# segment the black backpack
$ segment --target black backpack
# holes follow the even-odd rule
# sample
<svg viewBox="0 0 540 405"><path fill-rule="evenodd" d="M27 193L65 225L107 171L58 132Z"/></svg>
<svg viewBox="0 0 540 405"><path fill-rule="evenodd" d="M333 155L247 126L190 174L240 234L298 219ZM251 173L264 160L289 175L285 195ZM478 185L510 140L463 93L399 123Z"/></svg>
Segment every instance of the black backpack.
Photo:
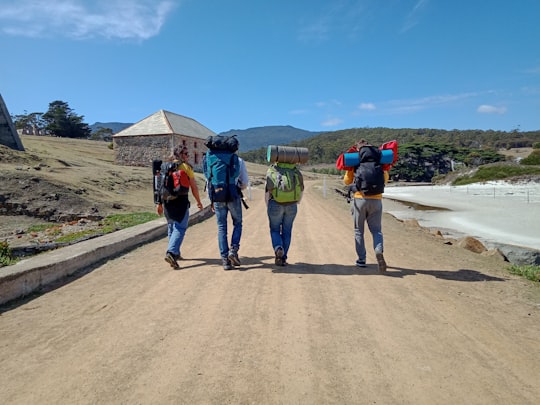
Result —
<svg viewBox="0 0 540 405"><path fill-rule="evenodd" d="M381 151L373 146L363 146L358 153L359 153L359 165L355 167L354 181L350 188L352 192L360 191L365 195L369 196L370 195L383 194L385 185L384 174L380 161L381 159Z"/></svg>

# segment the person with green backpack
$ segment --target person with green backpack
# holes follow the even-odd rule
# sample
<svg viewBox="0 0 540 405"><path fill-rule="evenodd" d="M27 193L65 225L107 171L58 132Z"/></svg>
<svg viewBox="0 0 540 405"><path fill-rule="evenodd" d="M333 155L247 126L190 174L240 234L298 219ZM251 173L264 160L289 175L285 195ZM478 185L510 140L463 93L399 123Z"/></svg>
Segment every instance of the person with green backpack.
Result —
<svg viewBox="0 0 540 405"><path fill-rule="evenodd" d="M303 148L295 148L294 152L287 147L281 147L269 146L268 160L275 160L267 170L265 190L266 191L267 213L269 221L270 235L275 257L275 264L278 266L287 266L288 253L292 238L292 232L293 224L297 214L298 204L300 202L304 188L304 183L302 174L295 163L307 160L307 149ZM271 147L273 152L278 148L275 156L271 156ZM299 154L296 149L302 149L300 152L301 159L298 158Z"/></svg>

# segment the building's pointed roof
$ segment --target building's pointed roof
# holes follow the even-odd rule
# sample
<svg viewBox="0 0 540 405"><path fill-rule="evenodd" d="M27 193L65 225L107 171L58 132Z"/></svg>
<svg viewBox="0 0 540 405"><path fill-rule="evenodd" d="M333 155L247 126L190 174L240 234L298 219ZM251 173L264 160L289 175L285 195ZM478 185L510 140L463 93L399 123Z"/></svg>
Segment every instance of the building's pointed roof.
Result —
<svg viewBox="0 0 540 405"><path fill-rule="evenodd" d="M12 149L23 151L25 150L19 137L3 99L0 94L0 144L4 145Z"/></svg>
<svg viewBox="0 0 540 405"><path fill-rule="evenodd" d="M165 135L174 134L183 135L196 138L205 139L209 136L214 136L215 133L198 122L194 119L163 110L160 110L155 113L128 127L112 136L115 137L138 136L151 135Z"/></svg>

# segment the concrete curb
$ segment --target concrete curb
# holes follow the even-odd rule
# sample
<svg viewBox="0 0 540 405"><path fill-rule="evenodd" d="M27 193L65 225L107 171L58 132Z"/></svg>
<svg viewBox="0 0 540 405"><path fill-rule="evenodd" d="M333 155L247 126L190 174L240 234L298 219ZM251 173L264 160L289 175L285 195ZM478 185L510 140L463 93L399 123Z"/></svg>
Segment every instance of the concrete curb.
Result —
<svg viewBox="0 0 540 405"><path fill-rule="evenodd" d="M99 237L44 253L22 260L14 265L0 268L0 305L5 303L28 295L53 282L75 273L85 268L90 267L150 242L167 237L166 222L164 217L150 222L128 228ZM208 206L202 210L192 209L190 214L189 225L203 221L213 215L212 209Z"/></svg>

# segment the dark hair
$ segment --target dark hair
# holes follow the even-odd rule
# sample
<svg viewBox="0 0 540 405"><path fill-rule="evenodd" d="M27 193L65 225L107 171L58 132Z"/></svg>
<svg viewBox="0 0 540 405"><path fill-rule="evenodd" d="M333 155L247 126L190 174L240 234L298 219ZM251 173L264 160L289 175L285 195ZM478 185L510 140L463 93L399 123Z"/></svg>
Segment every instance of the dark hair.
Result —
<svg viewBox="0 0 540 405"><path fill-rule="evenodd" d="M364 139L360 139L356 144L357 148L361 148L361 147L369 145L368 141Z"/></svg>
<svg viewBox="0 0 540 405"><path fill-rule="evenodd" d="M173 153L174 156L179 158L184 151L187 153L188 150L187 149L184 145L178 145L174 148Z"/></svg>

